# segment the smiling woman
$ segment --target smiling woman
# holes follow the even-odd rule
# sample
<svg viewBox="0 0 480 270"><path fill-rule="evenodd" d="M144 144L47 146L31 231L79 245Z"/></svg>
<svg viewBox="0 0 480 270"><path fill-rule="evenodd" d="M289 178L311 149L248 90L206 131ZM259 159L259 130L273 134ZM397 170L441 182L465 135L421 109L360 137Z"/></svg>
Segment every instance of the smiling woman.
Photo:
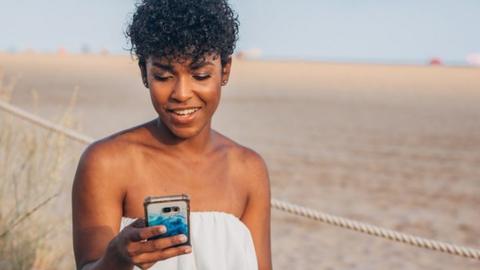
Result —
<svg viewBox="0 0 480 270"><path fill-rule="evenodd" d="M210 55L195 63L190 60L181 63L177 62L173 63L169 63L165 58L150 57L146 60L145 68L142 68L142 73L145 78L146 84L149 86L153 105L159 115L159 127L164 126L178 137L183 138L191 137L198 134L210 125L210 121L218 105L220 98L221 86L228 81L231 64L231 59L228 59L226 64L222 66L219 59L216 55Z"/></svg>
<svg viewBox="0 0 480 270"><path fill-rule="evenodd" d="M237 269L241 270L260 269L271 269L270 230L270 190L268 174L264 161L256 152L240 145L211 128L212 118L220 101L222 87L228 82L232 63L232 55L238 35L238 19L225 0L221 0L144 0L137 8L127 34L132 44L132 52L136 55L144 84L149 91L152 103L158 118L110 136L89 146L82 156L77 169L72 192L74 250L78 269L130 269L137 267L144 269ZM166 226L146 226L143 202L147 196L168 196L186 194L189 199L189 235L169 235Z"/></svg>

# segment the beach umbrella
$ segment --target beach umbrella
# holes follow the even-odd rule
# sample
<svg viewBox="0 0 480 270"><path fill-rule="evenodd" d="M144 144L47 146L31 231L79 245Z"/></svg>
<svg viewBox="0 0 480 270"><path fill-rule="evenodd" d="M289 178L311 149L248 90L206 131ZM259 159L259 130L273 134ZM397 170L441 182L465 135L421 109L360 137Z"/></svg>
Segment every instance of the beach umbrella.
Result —
<svg viewBox="0 0 480 270"><path fill-rule="evenodd" d="M435 66L443 65L443 61L439 58L437 57L435 57L431 59L429 63L430 65Z"/></svg>

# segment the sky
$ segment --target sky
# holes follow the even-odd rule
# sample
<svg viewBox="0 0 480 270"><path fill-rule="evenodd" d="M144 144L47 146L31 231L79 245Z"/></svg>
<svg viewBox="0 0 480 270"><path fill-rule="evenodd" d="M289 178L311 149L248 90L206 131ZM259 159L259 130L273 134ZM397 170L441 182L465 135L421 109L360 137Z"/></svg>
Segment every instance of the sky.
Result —
<svg viewBox="0 0 480 270"><path fill-rule="evenodd" d="M425 0L421 1L365 0L360 1L348 0L329 1L323 0L230 0L231 5L240 16L240 39L237 45L237 51L247 51L264 59L312 60L350 62L414 63L424 63L435 56L447 63L465 63L466 56L480 53L480 0ZM132 0L54 0L47 1L29 0L0 0L0 50L16 52L32 49L36 51L53 52L62 47L71 52L79 52L86 48L94 52L105 49L112 53L128 54L128 44L123 33L134 10L136 1Z"/></svg>

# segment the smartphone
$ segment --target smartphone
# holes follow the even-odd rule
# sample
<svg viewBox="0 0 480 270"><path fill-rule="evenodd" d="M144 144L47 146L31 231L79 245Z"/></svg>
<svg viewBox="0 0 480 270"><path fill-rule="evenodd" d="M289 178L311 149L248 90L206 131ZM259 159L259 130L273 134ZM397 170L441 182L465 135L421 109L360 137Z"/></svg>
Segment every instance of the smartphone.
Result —
<svg viewBox="0 0 480 270"><path fill-rule="evenodd" d="M161 235L153 237L148 240L172 236L174 235L183 234L187 236L187 242L179 245L190 245L190 222L189 218L190 216L189 197L185 193L180 195L162 196L150 196L145 198L144 205L146 225L151 226L163 225L167 228L167 232Z"/></svg>

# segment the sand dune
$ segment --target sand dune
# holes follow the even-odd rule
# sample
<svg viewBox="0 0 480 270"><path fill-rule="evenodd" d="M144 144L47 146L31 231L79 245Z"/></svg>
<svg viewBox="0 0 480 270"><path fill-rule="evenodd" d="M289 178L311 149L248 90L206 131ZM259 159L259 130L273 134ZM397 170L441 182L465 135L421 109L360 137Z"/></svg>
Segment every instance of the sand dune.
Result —
<svg viewBox="0 0 480 270"><path fill-rule="evenodd" d="M273 196L331 213L426 237L480 248L479 206L480 197L480 69L476 68L287 62L235 61L231 81L224 91L222 103L214 119L215 128L241 143L255 149L265 157L270 170ZM79 87L77 104L74 113L81 125L82 132L97 138L155 117L147 91L142 87L136 64L126 56L24 55L0 54L0 65L8 79L19 76L12 103L49 118L59 114L65 107L74 88ZM479 269L478 262L406 246L313 222L274 210L272 223L274 265L276 269ZM34 88L40 93L39 108L32 107L30 91Z"/></svg>

